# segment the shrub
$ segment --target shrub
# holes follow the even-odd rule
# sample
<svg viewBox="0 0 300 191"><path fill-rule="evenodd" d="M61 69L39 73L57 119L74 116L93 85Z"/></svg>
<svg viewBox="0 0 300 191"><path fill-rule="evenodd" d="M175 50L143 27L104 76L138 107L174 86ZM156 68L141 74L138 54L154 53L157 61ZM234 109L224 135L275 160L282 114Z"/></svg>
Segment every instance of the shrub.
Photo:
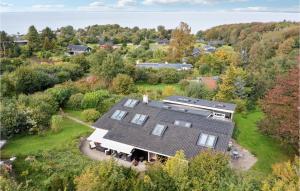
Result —
<svg viewBox="0 0 300 191"><path fill-rule="evenodd" d="M246 101L241 99L235 99L234 102L237 106L236 108L236 112L245 112L247 109L246 105Z"/></svg>
<svg viewBox="0 0 300 191"><path fill-rule="evenodd" d="M81 108L85 109L90 108L96 108L104 99L109 97L110 96L108 92L109 91L101 90L96 90L98 91L90 92L85 94L82 100L81 107Z"/></svg>
<svg viewBox="0 0 300 191"><path fill-rule="evenodd" d="M75 90L71 87L63 86L56 86L47 90L46 91L46 92L51 94L59 104L59 106L63 107L66 103L69 98Z"/></svg>
<svg viewBox="0 0 300 191"><path fill-rule="evenodd" d="M173 86L166 86L163 90L162 95L165 97L170 96L175 94L176 90Z"/></svg>
<svg viewBox="0 0 300 191"><path fill-rule="evenodd" d="M136 89L132 78L129 76L125 74L119 74L113 79L112 84L112 88L113 92L120 94L129 94L137 91L136 90Z"/></svg>
<svg viewBox="0 0 300 191"><path fill-rule="evenodd" d="M212 98L213 94L210 90L206 88L203 84L195 82L190 83L185 89L185 92L186 96L191 97L203 99L208 99Z"/></svg>
<svg viewBox="0 0 300 191"><path fill-rule="evenodd" d="M100 112L95 109L87 109L83 111L81 115L82 115L83 119L87 122L93 122L97 120L100 116Z"/></svg>
<svg viewBox="0 0 300 191"><path fill-rule="evenodd" d="M62 122L63 124L63 117L59 115L53 115L51 118L51 130L54 132L59 132L63 127Z"/></svg>
<svg viewBox="0 0 300 191"><path fill-rule="evenodd" d="M178 72L174 69L163 69L159 70L159 75L161 79L161 82L163 83L172 84L170 83L175 83L179 82L179 81L181 77Z"/></svg>
<svg viewBox="0 0 300 191"><path fill-rule="evenodd" d="M180 80L179 85L181 90L185 90L185 88L189 85L189 81L185 79L181 79L183 80Z"/></svg>
<svg viewBox="0 0 300 191"><path fill-rule="evenodd" d="M154 73L149 73L148 76L147 83L152 84L158 84L160 80L160 78L158 74Z"/></svg>
<svg viewBox="0 0 300 191"><path fill-rule="evenodd" d="M81 103L83 99L84 95L82 93L79 93L71 95L67 103L67 107L71 109L77 110L81 108Z"/></svg>

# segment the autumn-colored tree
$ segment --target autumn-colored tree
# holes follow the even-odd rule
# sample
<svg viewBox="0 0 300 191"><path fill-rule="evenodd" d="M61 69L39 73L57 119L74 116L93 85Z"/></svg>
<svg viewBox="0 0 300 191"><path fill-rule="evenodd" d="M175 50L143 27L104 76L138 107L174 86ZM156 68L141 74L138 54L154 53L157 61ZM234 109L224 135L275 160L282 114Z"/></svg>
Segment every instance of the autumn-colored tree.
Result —
<svg viewBox="0 0 300 191"><path fill-rule="evenodd" d="M168 51L168 60L173 61L179 61L179 62L186 56L190 56L192 52L195 41L195 39L193 35L191 33L191 28L186 23L182 22L181 22L179 26L172 32L171 37L170 43Z"/></svg>
<svg viewBox="0 0 300 191"><path fill-rule="evenodd" d="M129 76L125 74L119 74L113 79L112 84L112 88L113 92L120 94L128 94L136 92L136 87L134 85L133 79Z"/></svg>
<svg viewBox="0 0 300 191"><path fill-rule="evenodd" d="M235 99L242 98L244 97L246 92L247 92L247 88L245 87L245 83L246 73L242 68L236 67L232 63L226 71L225 74L221 76L221 83L219 86L219 90L215 97L217 100L224 101L231 101Z"/></svg>
<svg viewBox="0 0 300 191"><path fill-rule="evenodd" d="M272 173L267 179L263 181L262 187L262 191L275 191L280 190L285 191L283 190L290 191L298 191L299 189L299 172L300 164L299 157L295 157L295 158L294 162L289 161L273 165L272 169Z"/></svg>
<svg viewBox="0 0 300 191"><path fill-rule="evenodd" d="M268 91L264 98L260 103L261 107L265 114L265 118L261 121L260 125L260 129L266 133L271 135L277 138L283 142L288 144L292 144L296 149L298 145L299 135L298 133L299 129L299 118L298 114L299 96L299 69L296 67L287 74L278 77L274 87Z"/></svg>
<svg viewBox="0 0 300 191"><path fill-rule="evenodd" d="M167 172L170 177L174 179L175 182L180 190L186 190L188 189L184 189L188 186L186 185L188 182L188 162L183 151L183 150L176 152L175 156L169 159L168 160L164 166L164 170Z"/></svg>

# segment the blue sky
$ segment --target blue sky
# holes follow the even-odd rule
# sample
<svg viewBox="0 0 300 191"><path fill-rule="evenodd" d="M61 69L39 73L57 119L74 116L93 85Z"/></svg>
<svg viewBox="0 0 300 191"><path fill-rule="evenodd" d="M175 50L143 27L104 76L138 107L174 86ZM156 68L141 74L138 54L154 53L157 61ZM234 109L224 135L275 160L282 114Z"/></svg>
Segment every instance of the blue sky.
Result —
<svg viewBox="0 0 300 191"><path fill-rule="evenodd" d="M0 0L0 12L14 12L53 11L159 11L163 12L168 11L202 11L200 12L215 11L258 12L300 12L299 4L299 0L226 0Z"/></svg>

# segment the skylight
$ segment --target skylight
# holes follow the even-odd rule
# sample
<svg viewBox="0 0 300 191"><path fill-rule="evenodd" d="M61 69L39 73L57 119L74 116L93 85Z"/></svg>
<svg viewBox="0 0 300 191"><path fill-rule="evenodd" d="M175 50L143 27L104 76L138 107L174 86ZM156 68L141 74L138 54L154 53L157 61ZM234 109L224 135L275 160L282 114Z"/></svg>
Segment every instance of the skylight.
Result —
<svg viewBox="0 0 300 191"><path fill-rule="evenodd" d="M152 132L152 135L161 136L162 136L162 135L164 132L167 126L159 124L156 124L156 125Z"/></svg>
<svg viewBox="0 0 300 191"><path fill-rule="evenodd" d="M142 125L146 120L148 116L146 115L140 114L136 114L132 120L131 119L131 123L138 124L138 125Z"/></svg>
<svg viewBox="0 0 300 191"><path fill-rule="evenodd" d="M213 135L209 135L207 134L201 133L197 142L197 145L208 147L213 148L215 144L217 137Z"/></svg>
<svg viewBox="0 0 300 191"><path fill-rule="evenodd" d="M125 102L124 106L127 107L133 108L138 102L138 100L133 99L129 99Z"/></svg>
<svg viewBox="0 0 300 191"><path fill-rule="evenodd" d="M124 116L128 113L126 112L127 111L117 110L112 114L111 118L113 119L120 120L124 118Z"/></svg>
<svg viewBox="0 0 300 191"><path fill-rule="evenodd" d="M177 120L175 120L174 125L183 127L190 128L192 124L189 122Z"/></svg>

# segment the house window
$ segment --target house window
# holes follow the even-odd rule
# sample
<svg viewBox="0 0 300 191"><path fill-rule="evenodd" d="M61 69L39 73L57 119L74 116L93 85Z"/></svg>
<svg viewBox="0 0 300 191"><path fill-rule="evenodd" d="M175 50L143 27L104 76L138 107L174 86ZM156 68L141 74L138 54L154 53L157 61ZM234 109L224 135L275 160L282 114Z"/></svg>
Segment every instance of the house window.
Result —
<svg viewBox="0 0 300 191"><path fill-rule="evenodd" d="M138 102L138 100L133 99L129 99L125 102L124 106L127 107L128 107L132 108L136 106Z"/></svg>
<svg viewBox="0 0 300 191"><path fill-rule="evenodd" d="M137 124L140 125L144 124L144 123L147 119L148 116L146 115L138 114L137 113L131 121L131 123Z"/></svg>
<svg viewBox="0 0 300 191"><path fill-rule="evenodd" d="M192 124L189 122L177 120L175 120L174 125L183 127L190 128Z"/></svg>
<svg viewBox="0 0 300 191"><path fill-rule="evenodd" d="M217 137L213 135L209 135L207 134L201 133L197 142L197 145L208 147L213 148L217 139Z"/></svg>
<svg viewBox="0 0 300 191"><path fill-rule="evenodd" d="M124 116L128 113L126 111L118 110L117 110L112 114L111 118L116 120L120 120L124 118Z"/></svg>
<svg viewBox="0 0 300 191"><path fill-rule="evenodd" d="M219 118L225 118L225 114L224 113L220 113L214 112L214 117Z"/></svg>
<svg viewBox="0 0 300 191"><path fill-rule="evenodd" d="M162 135L164 132L167 126L159 124L156 124L156 125L152 132L152 135L161 136L162 136Z"/></svg>

